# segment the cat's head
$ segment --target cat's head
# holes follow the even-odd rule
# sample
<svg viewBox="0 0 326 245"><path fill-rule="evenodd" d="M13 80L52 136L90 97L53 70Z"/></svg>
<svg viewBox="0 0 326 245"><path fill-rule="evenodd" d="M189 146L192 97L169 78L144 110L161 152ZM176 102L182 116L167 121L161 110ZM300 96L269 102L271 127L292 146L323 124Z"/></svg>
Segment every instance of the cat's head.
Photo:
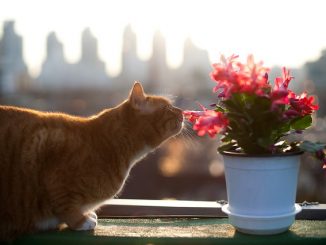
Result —
<svg viewBox="0 0 326 245"><path fill-rule="evenodd" d="M182 110L172 105L171 101L164 97L145 94L142 86L139 82L135 82L131 90L127 102L130 112L129 118L131 115L132 119L135 130L139 130L145 141L148 145L152 147L156 147L169 138L173 136L178 134L182 129L183 125L183 117Z"/></svg>

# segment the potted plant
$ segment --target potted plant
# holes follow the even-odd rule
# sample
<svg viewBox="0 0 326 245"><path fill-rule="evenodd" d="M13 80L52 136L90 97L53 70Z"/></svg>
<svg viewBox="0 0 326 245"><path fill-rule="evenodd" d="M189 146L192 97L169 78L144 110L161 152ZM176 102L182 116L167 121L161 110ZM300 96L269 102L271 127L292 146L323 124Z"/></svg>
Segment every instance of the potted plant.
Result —
<svg viewBox="0 0 326 245"><path fill-rule="evenodd" d="M305 151L311 152L324 163L324 169L326 165L324 144L296 141L289 141L286 136L299 133L311 126L312 120L312 113L318 109L318 105L314 104L314 99L305 92L298 95L289 89L289 83L293 78L288 70L284 67L282 77L277 77L273 84L269 81L268 76L269 69L263 66L262 62L255 63L252 55L248 56L246 64L238 61L238 56L234 55L226 58L222 55L220 63L213 64L213 70L210 75L212 80L216 82L213 92L217 93L217 103L212 104L213 109L208 109L201 105L201 111L184 111L185 118L193 124L193 129L197 131L199 136L207 134L212 137L219 133L222 144L217 150L223 155L228 199L228 203L222 207L223 211L228 214L230 223L239 231L252 234L275 234L286 231L294 221L296 215L301 209L295 202L297 182L301 154Z"/></svg>

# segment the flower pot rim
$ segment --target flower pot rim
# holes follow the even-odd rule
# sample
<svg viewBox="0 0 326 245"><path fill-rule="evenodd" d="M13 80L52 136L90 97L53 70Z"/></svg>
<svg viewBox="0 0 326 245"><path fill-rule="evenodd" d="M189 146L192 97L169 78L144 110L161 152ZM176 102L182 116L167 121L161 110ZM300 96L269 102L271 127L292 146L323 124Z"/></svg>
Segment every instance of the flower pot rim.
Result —
<svg viewBox="0 0 326 245"><path fill-rule="evenodd" d="M302 207L298 204L294 204L294 210L291 212L275 215L256 215L244 214L232 213L229 208L229 204L226 204L222 206L222 212L226 213L227 215L231 215L236 216L239 218L247 218L259 220L267 219L272 220L270 219L275 219L284 218L295 215L300 212L302 211Z"/></svg>
<svg viewBox="0 0 326 245"><path fill-rule="evenodd" d="M221 155L239 157L285 157L290 156L301 155L305 152L301 150L298 151L281 153L271 153L255 154L251 154L239 152L231 151L218 151Z"/></svg>

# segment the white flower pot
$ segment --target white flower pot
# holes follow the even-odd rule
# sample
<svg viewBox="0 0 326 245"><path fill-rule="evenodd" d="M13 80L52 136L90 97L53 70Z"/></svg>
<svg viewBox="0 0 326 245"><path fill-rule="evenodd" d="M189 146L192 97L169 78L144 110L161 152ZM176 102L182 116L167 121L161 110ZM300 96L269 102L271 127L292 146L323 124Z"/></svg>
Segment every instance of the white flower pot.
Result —
<svg viewBox="0 0 326 245"><path fill-rule="evenodd" d="M295 220L295 215L301 211L301 207L295 204L298 173L300 164L300 156L303 152L274 156L250 156L243 154L224 152L223 153L228 200L228 204L223 206L222 209L228 215L230 223L239 231L244 233L260 235L267 235L280 233L288 230Z"/></svg>

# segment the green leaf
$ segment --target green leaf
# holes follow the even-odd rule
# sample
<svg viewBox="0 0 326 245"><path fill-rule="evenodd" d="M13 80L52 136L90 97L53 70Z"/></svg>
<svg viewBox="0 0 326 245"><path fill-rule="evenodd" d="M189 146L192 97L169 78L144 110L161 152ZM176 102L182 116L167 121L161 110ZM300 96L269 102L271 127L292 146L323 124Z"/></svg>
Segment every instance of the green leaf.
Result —
<svg viewBox="0 0 326 245"><path fill-rule="evenodd" d="M226 109L228 109L230 111L234 111L241 112L241 107L238 106L234 104L235 103L231 100L227 100L223 101L224 106L225 104Z"/></svg>
<svg viewBox="0 0 326 245"><path fill-rule="evenodd" d="M263 138L258 138L257 142L259 146L260 146L266 149L271 145L273 144L273 139L268 138L270 137L265 137Z"/></svg>
<svg viewBox="0 0 326 245"><path fill-rule="evenodd" d="M296 130L303 130L310 126L311 126L312 120L311 116L310 115L306 115L306 116L296 119L291 122L291 127Z"/></svg>
<svg viewBox="0 0 326 245"><path fill-rule="evenodd" d="M218 105L216 105L215 111L218 112L223 112L224 114L225 110L223 107L222 107Z"/></svg>
<svg viewBox="0 0 326 245"><path fill-rule="evenodd" d="M227 143L225 142L229 142L233 139L228 135L223 135L221 139L221 142Z"/></svg>
<svg viewBox="0 0 326 245"><path fill-rule="evenodd" d="M280 134L283 134L289 132L289 131L291 127L289 122L285 122L285 123L280 124L278 129Z"/></svg>

